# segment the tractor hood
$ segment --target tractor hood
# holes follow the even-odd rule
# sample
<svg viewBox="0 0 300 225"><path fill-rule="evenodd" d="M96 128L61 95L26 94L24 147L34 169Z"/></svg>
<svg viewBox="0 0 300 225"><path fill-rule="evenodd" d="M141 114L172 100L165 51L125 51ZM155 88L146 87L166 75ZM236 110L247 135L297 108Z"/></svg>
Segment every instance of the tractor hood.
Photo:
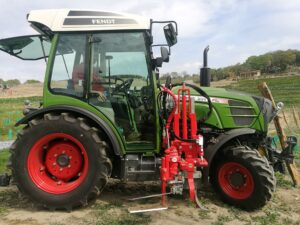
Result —
<svg viewBox="0 0 300 225"><path fill-rule="evenodd" d="M254 100L250 94L238 91L221 88L205 87L200 87L211 97L211 101L214 103L228 104L228 101L231 100L252 101ZM196 102L206 102L207 100L203 97L199 96L198 92L191 90L191 94L194 98Z"/></svg>
<svg viewBox="0 0 300 225"><path fill-rule="evenodd" d="M268 123L272 120L273 109L271 103L268 99L258 96L254 96L243 92L221 88L205 87L200 87L209 95L214 107L214 110L212 115L205 123L212 126L217 127L221 129L230 129L242 127L246 127L255 129L262 132L266 132ZM207 101L204 97L199 95L195 90L191 90L191 96L195 101L197 117L200 119L202 115L205 115L207 110Z"/></svg>

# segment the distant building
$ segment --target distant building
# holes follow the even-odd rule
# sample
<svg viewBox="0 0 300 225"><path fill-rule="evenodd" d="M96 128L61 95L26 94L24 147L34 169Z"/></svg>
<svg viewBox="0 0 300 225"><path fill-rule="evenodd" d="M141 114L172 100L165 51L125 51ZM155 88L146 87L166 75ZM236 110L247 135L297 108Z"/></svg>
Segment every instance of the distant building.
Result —
<svg viewBox="0 0 300 225"><path fill-rule="evenodd" d="M240 72L239 77L241 79L254 79L260 76L261 76L261 71L259 70L251 70L253 71L248 71Z"/></svg>

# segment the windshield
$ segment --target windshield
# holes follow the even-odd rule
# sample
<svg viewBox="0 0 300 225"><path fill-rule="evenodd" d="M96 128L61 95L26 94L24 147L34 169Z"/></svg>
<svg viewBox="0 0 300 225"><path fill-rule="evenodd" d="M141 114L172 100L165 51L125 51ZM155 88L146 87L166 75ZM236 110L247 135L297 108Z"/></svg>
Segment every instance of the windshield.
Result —
<svg viewBox="0 0 300 225"><path fill-rule="evenodd" d="M0 50L1 50L9 54L24 60L36 60L48 57L50 52L51 44L50 40L47 37L39 35L32 35L30 36L24 36L2 39L0 41Z"/></svg>

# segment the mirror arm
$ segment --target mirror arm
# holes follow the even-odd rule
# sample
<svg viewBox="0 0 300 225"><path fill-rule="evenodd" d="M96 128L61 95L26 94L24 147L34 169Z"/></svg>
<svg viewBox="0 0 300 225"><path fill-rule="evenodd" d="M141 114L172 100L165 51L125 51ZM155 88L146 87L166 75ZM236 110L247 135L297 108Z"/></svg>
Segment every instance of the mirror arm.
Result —
<svg viewBox="0 0 300 225"><path fill-rule="evenodd" d="M175 32L177 36L178 34L178 29L177 22L175 21L153 21L151 18L150 23L150 31L151 37L153 37L152 32L152 25L155 23L161 23L159 24L166 23L171 23L175 24L175 29L176 27Z"/></svg>
<svg viewBox="0 0 300 225"><path fill-rule="evenodd" d="M161 47L161 46L169 48L168 49L169 55L171 55L171 47L167 44L154 44L156 45L151 45L151 48L156 47ZM152 52L153 52L153 51L152 50Z"/></svg>

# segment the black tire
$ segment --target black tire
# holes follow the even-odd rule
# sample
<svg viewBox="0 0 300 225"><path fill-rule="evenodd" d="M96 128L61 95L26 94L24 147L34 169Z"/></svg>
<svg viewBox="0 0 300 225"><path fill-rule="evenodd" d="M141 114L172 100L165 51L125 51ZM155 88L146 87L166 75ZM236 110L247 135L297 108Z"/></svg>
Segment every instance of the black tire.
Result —
<svg viewBox="0 0 300 225"><path fill-rule="evenodd" d="M266 158L260 155L257 151L246 146L231 146L224 149L216 159L212 165L210 176L210 180L217 193L218 193L223 201L229 204L249 211L258 209L262 207L270 200L275 189L276 183L273 169L269 164Z"/></svg>
<svg viewBox="0 0 300 225"><path fill-rule="evenodd" d="M52 210L59 209L65 209L70 210L75 207L87 205L88 201L94 199L100 194L107 182L112 170L112 164L110 160L107 156L108 146L106 142L100 138L101 134L96 128L90 126L84 118L77 118L70 114L66 113L58 114L45 114L43 118L32 119L27 126L19 133L17 139L11 147L11 167L13 179L21 193L37 204ZM32 174L36 173L29 164L30 151L34 149L38 149L35 144L44 137L49 137L56 133L69 135L71 139L62 138L49 141L48 147L59 141L59 143L70 143L76 145L69 140L78 140L79 145L84 148L84 156L79 156L84 159L79 170L85 170L84 175L78 183L78 186L70 190L62 193L58 193L61 189L57 188L57 193L50 193L37 186L37 182L32 180ZM80 178L80 172L78 176L65 183L70 184ZM48 154L50 150L46 148L42 154L45 159L45 154ZM45 171L46 176L55 178L49 171ZM67 158L71 166L71 158ZM73 160L72 165L75 165ZM84 163L88 165L86 167ZM49 182L54 182L50 180Z"/></svg>

